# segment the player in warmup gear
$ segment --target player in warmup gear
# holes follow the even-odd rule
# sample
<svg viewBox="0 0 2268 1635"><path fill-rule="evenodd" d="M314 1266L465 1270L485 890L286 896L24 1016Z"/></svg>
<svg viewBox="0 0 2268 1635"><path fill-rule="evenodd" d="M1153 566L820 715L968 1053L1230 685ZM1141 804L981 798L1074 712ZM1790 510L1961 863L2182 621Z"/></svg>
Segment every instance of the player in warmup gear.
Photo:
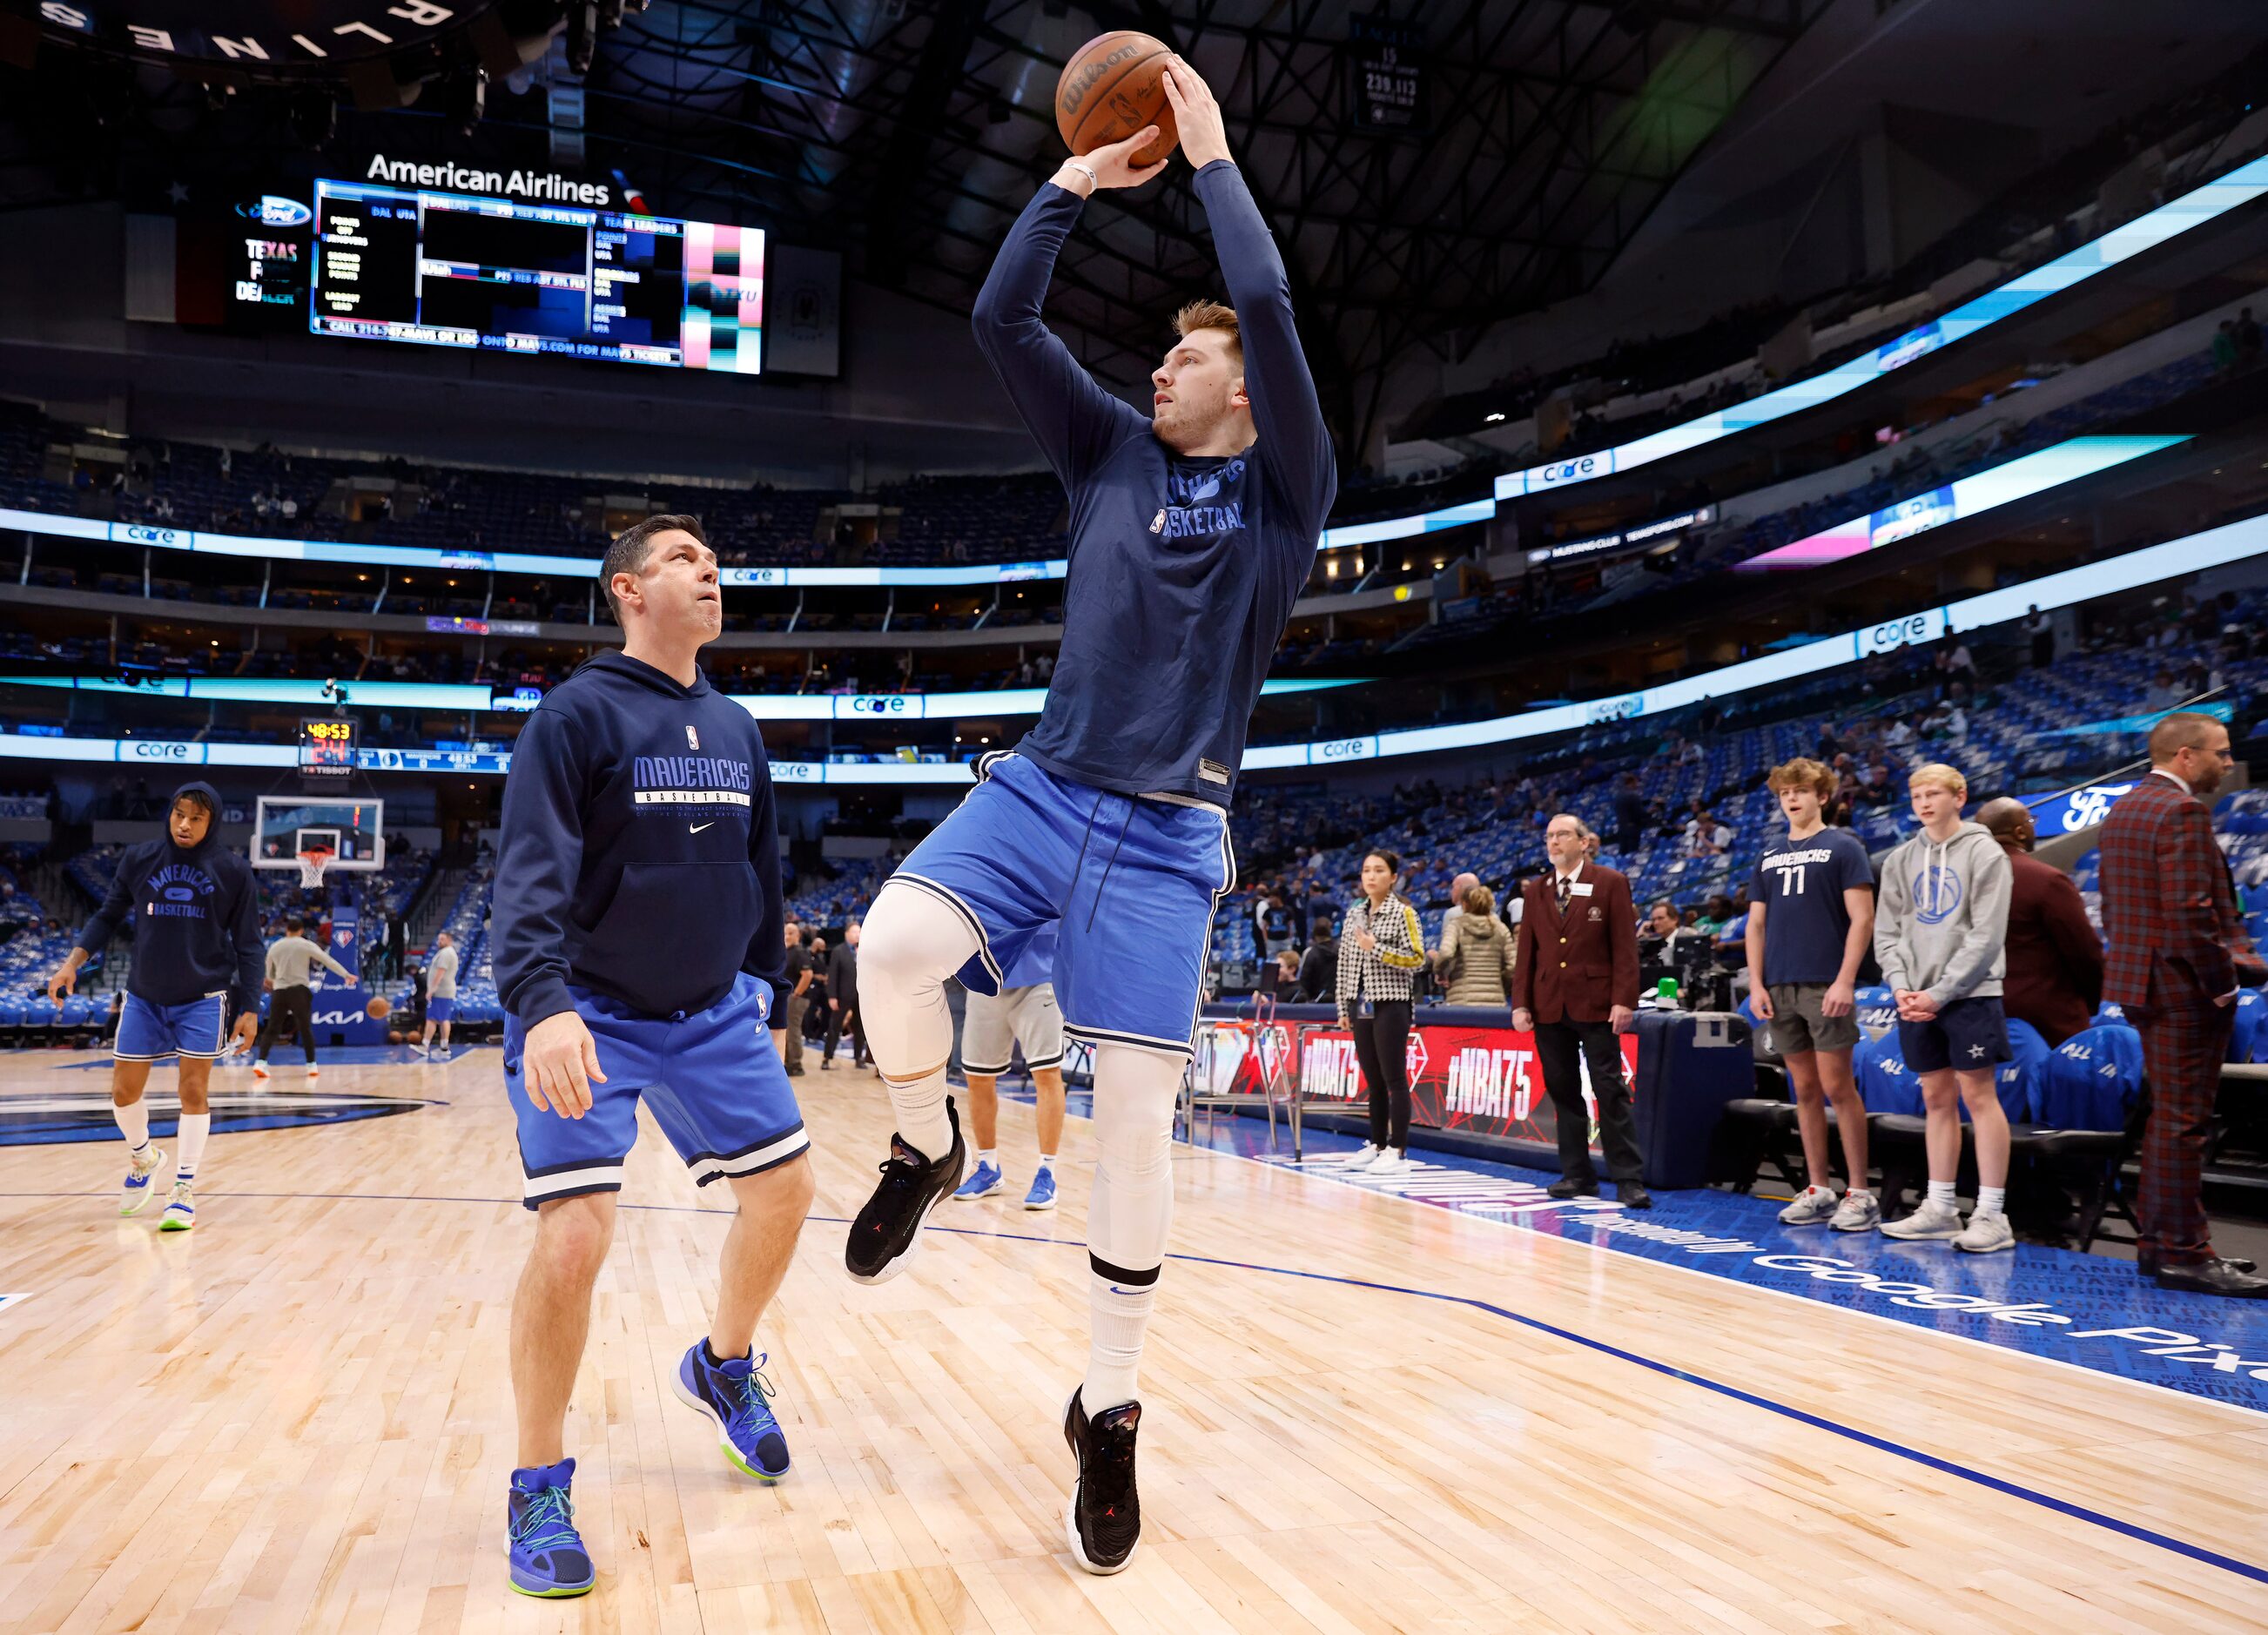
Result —
<svg viewBox="0 0 2268 1635"><path fill-rule="evenodd" d="M1073 1558L1090 1572L1126 1566L1140 1534L1135 1474L1138 1366L1167 1243L1172 1201L1171 1123L1192 1046L1212 911L1235 877L1226 814L1267 665L1309 572L1336 486L1333 451L1295 330L1283 261L1227 149L1218 103L1187 64L1174 58L1166 85L1234 308L1201 302L1182 311L1145 416L1101 388L1046 328L1041 310L1057 254L1095 188L1139 186L1159 170L1132 164L1155 127L1064 164L1011 228L973 314L976 340L1070 496L1071 524L1061 652L1041 718L1016 748L980 761L978 785L885 883L866 920L860 980L873 1055L891 1095L897 1127L879 1185L851 1226L844 1258L854 1279L877 1283L902 1270L932 1210L962 1182L968 1151L946 1088L953 1030L943 982L956 974L973 992L997 991L1042 927L1061 921L1053 981L1068 1034L1093 1044L1097 1163L1089 1218L1091 1340L1086 1374L1066 1403L1064 1426L1079 1469L1065 1521Z"/></svg>
<svg viewBox="0 0 2268 1635"><path fill-rule="evenodd" d="M438 1032L440 1057L447 1060L455 1002L460 956L452 933L445 930L437 935L434 951L429 959L425 1024L420 1048L428 1054L434 1054L434 1041Z"/></svg>
<svg viewBox="0 0 2268 1635"><path fill-rule="evenodd" d="M989 995L970 990L966 996L961 1051L976 1145L976 1167L954 1197L963 1201L984 1197L1002 1189L1004 1176L996 1149L998 1103L997 1080L1009 1071L1016 1046L1020 1045L1037 1095L1038 1168L1023 1203L1027 1211L1053 1210L1057 1202L1055 1164L1065 1117L1065 1092L1060 1066L1064 1048L1063 1019L1049 978L1054 967L1057 931L1050 925L1031 939L1014 967L1005 972L998 992Z"/></svg>
<svg viewBox="0 0 2268 1635"><path fill-rule="evenodd" d="M2011 1057L2001 998L2012 870L2005 854L1984 826L1961 818L1968 791L1964 774L1948 765L1934 763L1917 768L1910 779L1911 806L1923 830L1892 851L1884 862L1874 943L1884 983L1894 991L1901 1054L1920 1080L1926 1106L1928 1190L1924 1204L1904 1219L1881 1226L1882 1234L1902 1240L1950 1241L1957 1248L1981 1253L2012 1249L2015 1240L2004 1212L2012 1135L1997 1093L1997 1064ZM1965 1227L1958 1212L1955 1187L1962 1142L1958 1109L1965 1104L1970 1119L1979 1184L1977 1204Z"/></svg>
<svg viewBox="0 0 2268 1635"><path fill-rule="evenodd" d="M267 1059L281 1024L288 1020L297 1028L305 1053L306 1075L312 1079L318 1075L310 979L313 964L320 963L350 986L358 985L357 977L304 935L305 920L296 914L286 917L286 935L267 949L263 988L270 993L269 1015L259 1030L254 1071L256 1079L268 1079Z"/></svg>
<svg viewBox="0 0 2268 1635"><path fill-rule="evenodd" d="M1809 1184L1778 1217L1785 1225L1827 1224L1838 1232L1870 1231L1880 1224L1880 1206L1869 1186L1865 1108L1853 1079L1852 1057L1859 1037L1855 993L1857 976L1872 939L1874 914L1871 864L1865 847L1851 832L1825 826L1822 806L1836 788L1835 774L1817 761L1799 758L1773 770L1768 779L1789 825L1786 836L1766 845L1751 880L1745 942L1755 1014L1766 1024L1793 1087ZM1839 1197L1832 1186L1827 1113L1832 1104L1851 1183Z"/></svg>
<svg viewBox="0 0 2268 1635"><path fill-rule="evenodd" d="M77 971L132 917L135 952L114 1048L114 1116L129 1147L129 1166L118 1212L131 1216L144 1207L165 1154L151 1144L145 1092L151 1063L172 1055L179 1061L178 1154L172 1192L159 1223L164 1231L189 1231L195 1224L194 1186L210 1126L209 1091L211 1065L233 1039L248 1044L254 1036L263 958L255 880L248 859L222 845L216 832L220 799L210 784L192 781L175 790L161 837L130 848L122 858L107 899L78 932L73 948L47 984L51 1002L75 990Z"/></svg>
<svg viewBox="0 0 2268 1635"><path fill-rule="evenodd" d="M504 791L493 910L495 963L505 1019L503 1061L536 1236L513 1301L510 1352L519 1448L507 1497L512 1586L522 1594L569 1597L593 1587L596 1567L574 1526L563 1426L641 1098L699 1184L724 1180L738 1208L723 1249L719 1293L709 1333L687 1349L672 1381L678 1398L713 1419L726 1462L753 1479L776 1481L790 1463L753 1335L787 1268L813 1193L806 1131L766 1025L784 952L777 836L768 758L757 727L744 709L712 689L696 659L722 624L716 560L692 518L664 515L642 521L614 541L601 567L601 586L627 638L622 652L600 653L549 694L521 731Z"/></svg>

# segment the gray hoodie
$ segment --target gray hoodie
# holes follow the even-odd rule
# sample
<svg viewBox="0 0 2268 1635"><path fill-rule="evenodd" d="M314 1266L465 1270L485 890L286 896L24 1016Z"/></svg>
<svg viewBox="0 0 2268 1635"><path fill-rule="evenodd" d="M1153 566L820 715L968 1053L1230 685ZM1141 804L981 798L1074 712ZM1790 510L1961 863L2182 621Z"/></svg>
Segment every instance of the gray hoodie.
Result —
<svg viewBox="0 0 2268 1635"><path fill-rule="evenodd" d="M1920 833L1895 849L1883 863L1874 944L1885 985L1924 991L1941 1007L1971 997L1999 997L2002 992L2013 870L1999 843L1981 823L1963 821L1951 839L1940 843Z"/></svg>

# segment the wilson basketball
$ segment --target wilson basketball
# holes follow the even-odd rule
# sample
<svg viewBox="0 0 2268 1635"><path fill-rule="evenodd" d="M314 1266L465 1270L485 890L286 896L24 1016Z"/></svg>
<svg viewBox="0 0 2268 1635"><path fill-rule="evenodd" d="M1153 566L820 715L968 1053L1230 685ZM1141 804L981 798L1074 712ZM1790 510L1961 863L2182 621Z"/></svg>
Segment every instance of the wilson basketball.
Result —
<svg viewBox="0 0 2268 1635"><path fill-rule="evenodd" d="M365 1007L367 1015L373 1020L384 1020L391 1012L393 1007L388 1000L381 996L375 996L369 1000Z"/></svg>
<svg viewBox="0 0 2268 1635"><path fill-rule="evenodd" d="M1165 158L1179 143L1173 110L1167 99L1161 77L1172 56L1171 49L1154 37L1131 31L1118 31L1100 35L1072 55L1059 80L1056 104L1059 131L1073 156L1082 156L1154 123L1160 128L1160 136L1135 155L1136 163L1147 166Z"/></svg>

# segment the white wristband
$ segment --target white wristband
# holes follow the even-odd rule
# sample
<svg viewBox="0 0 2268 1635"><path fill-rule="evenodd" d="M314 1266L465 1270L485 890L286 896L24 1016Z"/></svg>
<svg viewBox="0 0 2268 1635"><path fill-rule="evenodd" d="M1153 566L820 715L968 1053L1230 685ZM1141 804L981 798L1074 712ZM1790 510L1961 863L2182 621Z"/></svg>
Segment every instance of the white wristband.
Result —
<svg viewBox="0 0 2268 1635"><path fill-rule="evenodd" d="M1099 175L1095 170L1078 158L1073 158L1065 162L1068 167L1078 171L1086 176L1089 181L1091 189L1099 189L1100 184Z"/></svg>

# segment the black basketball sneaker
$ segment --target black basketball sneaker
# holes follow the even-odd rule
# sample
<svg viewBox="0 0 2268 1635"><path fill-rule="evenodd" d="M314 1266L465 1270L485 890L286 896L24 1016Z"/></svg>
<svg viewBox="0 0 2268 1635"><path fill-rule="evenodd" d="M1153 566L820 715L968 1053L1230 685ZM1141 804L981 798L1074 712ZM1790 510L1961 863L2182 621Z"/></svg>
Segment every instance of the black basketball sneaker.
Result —
<svg viewBox="0 0 2268 1635"><path fill-rule="evenodd" d="M1141 1411L1138 1402L1122 1404L1091 1417L1085 1413L1080 1393L1075 1390L1065 1410L1064 1435L1078 1464L1078 1477L1066 1513L1066 1537L1075 1561L1088 1572L1104 1576L1123 1571L1129 1565L1140 1535L1140 1514L1135 1469L1136 1444Z"/></svg>
<svg viewBox="0 0 2268 1635"><path fill-rule="evenodd" d="M946 1112L952 1133L951 1147L942 1158L933 1160L893 1134L890 1157L880 1167L881 1181L852 1224L846 1245L845 1265L851 1278L863 1284L875 1284L888 1280L904 1268L917 1243L920 1231L932 1208L961 1184L968 1153L952 1098L946 1098Z"/></svg>

